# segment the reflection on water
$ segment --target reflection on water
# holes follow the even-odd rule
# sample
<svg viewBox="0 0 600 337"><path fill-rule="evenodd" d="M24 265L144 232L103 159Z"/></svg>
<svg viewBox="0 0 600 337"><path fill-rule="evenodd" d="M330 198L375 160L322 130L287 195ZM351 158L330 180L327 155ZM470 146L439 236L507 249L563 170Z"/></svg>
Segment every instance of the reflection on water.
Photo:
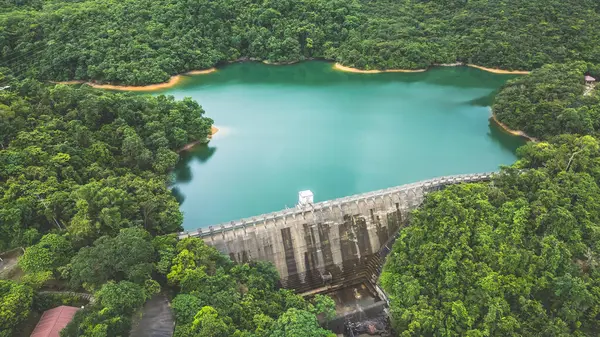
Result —
<svg viewBox="0 0 600 337"><path fill-rule="evenodd" d="M185 200L185 195L182 193L181 192L179 188L175 186L171 188L171 192L172 194L175 198L177 202L181 205Z"/></svg>
<svg viewBox="0 0 600 337"><path fill-rule="evenodd" d="M425 72L407 73L389 73L365 74L345 72L333 69L333 63L321 61L312 61L283 66L275 66L252 62L238 63L222 66L218 71L208 74L193 76L184 76L180 83L175 87L156 91L156 93L170 93L188 89L203 83L207 85L255 85L270 84L283 85L288 84L306 86L328 86L344 82L368 84L396 83L401 82L409 84L416 83L427 83L444 86L464 88L486 88L497 89L499 80L503 84L506 80L519 77L519 75L499 75L464 66L456 67L441 67L433 68ZM470 74L466 78L465 74Z"/></svg>
<svg viewBox="0 0 600 337"><path fill-rule="evenodd" d="M488 107L492 105L494 98L498 91L494 91L490 93L474 99L467 101L466 103L473 106L484 107Z"/></svg>
<svg viewBox="0 0 600 337"><path fill-rule="evenodd" d="M216 147L205 144L199 144L191 149L180 154L180 159L176 167L176 171L177 173L175 182L180 183L186 183L192 181L193 177L193 174L189 165L190 161L196 160L201 163L205 163L213 156L217 149Z"/></svg>
<svg viewBox="0 0 600 337"><path fill-rule="evenodd" d="M526 141L525 138L516 136L510 134L504 130L491 118L489 120L489 131L488 135L491 140L504 148L509 150L514 153L515 153L518 148L524 145Z"/></svg>
<svg viewBox="0 0 600 337"><path fill-rule="evenodd" d="M209 145L201 145L183 154L177 167L174 193L182 203L185 229L196 229L279 210L296 204L299 190L312 190L317 202L404 184L445 175L492 171L515 161L515 148L524 143L522 139L504 133L489 122L489 109L494 93L509 79L516 76L497 75L466 67L438 68L422 73L353 74L333 70L331 64L322 62L308 62L290 66L271 66L249 63L231 65L211 74L185 78L181 85L161 92L178 98L191 97L198 101L220 129Z"/></svg>

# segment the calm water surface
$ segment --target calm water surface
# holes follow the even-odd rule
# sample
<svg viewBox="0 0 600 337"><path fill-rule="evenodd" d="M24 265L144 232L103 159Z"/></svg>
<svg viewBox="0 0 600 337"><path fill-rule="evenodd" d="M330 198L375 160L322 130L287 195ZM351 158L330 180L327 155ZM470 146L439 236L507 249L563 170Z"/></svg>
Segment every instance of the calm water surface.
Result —
<svg viewBox="0 0 600 337"><path fill-rule="evenodd" d="M198 101L221 130L208 145L199 147L184 155L176 170L176 192L185 216L184 228L192 229L295 206L298 191L308 189L314 192L316 202L417 181L437 176L497 170L499 165L512 163L515 159L515 149L524 143L521 139L505 134L489 121L491 98L501 85L514 76L493 74L470 68L437 68L423 73L352 74L333 70L329 62L307 62L289 66L269 66L257 63L246 63L230 65L213 74L188 77L177 87L159 92L181 98L189 96Z"/></svg>

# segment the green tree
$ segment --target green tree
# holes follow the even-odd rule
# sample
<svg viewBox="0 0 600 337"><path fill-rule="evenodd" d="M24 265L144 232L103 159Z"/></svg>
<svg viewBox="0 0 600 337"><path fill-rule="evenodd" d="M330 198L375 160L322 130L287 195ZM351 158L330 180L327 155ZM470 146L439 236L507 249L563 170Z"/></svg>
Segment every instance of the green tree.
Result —
<svg viewBox="0 0 600 337"><path fill-rule="evenodd" d="M231 327L223 320L219 316L218 312L213 308L209 306L204 306L196 314L191 324L179 326L176 328L174 336L179 337L197 336L216 337L227 337L231 336L233 332Z"/></svg>
<svg viewBox="0 0 600 337"><path fill-rule="evenodd" d="M156 257L151 242L151 236L141 228L125 228L114 238L106 236L102 237L95 241L93 247L84 247L72 259L70 266L71 286L77 287L81 285L88 289L97 289L109 280L119 281L128 280L142 285L150 277Z"/></svg>
<svg viewBox="0 0 600 337"><path fill-rule="evenodd" d="M320 327L318 322L315 316L309 312L292 308L281 315L273 325L268 335L270 337L332 337L336 335Z"/></svg>
<svg viewBox="0 0 600 337"><path fill-rule="evenodd" d="M72 247L69 241L63 236L55 234L45 234L37 244L27 248L19 260L19 265L24 272L29 273L44 272L48 271L55 272L58 267L66 265L72 255L73 251Z"/></svg>
<svg viewBox="0 0 600 337"><path fill-rule="evenodd" d="M335 305L335 301L331 297L324 295L316 294L312 302L313 306L312 305L311 311L316 315L322 315L328 321L335 318L336 314Z"/></svg>
<svg viewBox="0 0 600 337"><path fill-rule="evenodd" d="M10 281L0 280L0 303L2 303L0 311L0 336L5 337L13 336L14 329L28 317L30 313L33 300L33 290L27 286Z"/></svg>
<svg viewBox="0 0 600 337"><path fill-rule="evenodd" d="M200 310L203 306L200 299L196 296L185 294L178 294L173 300L171 305L173 309L175 314L176 320L179 324L189 324L193 321L195 316Z"/></svg>
<svg viewBox="0 0 600 337"><path fill-rule="evenodd" d="M597 249L599 213L595 205L600 201L599 148L597 140L590 136L562 135L547 143L530 143L519 151L519 161L512 167L506 168L489 184L467 184L448 187L442 191L429 194L421 208L413 212L410 226L402 231L386 261L380 281L390 299L393 325L402 336L443 334L449 336L521 336L594 336L600 328L594 317L600 305L591 294L598 289L594 279L598 276Z"/></svg>
<svg viewBox="0 0 600 337"><path fill-rule="evenodd" d="M597 135L599 129L598 116L600 116L600 97L584 85L584 76L594 71L596 66L582 62L546 65L533 71L530 75L511 80L506 84L495 98L493 110L498 120L515 130L521 130L531 136L546 140L558 135L566 133L585 135Z"/></svg>
<svg viewBox="0 0 600 337"><path fill-rule="evenodd" d="M147 296L143 288L138 284L126 281L121 281L117 283L110 281L104 284L99 291L95 293L97 299L102 306L114 312L128 315L132 314L134 310L142 306L142 304L146 301Z"/></svg>

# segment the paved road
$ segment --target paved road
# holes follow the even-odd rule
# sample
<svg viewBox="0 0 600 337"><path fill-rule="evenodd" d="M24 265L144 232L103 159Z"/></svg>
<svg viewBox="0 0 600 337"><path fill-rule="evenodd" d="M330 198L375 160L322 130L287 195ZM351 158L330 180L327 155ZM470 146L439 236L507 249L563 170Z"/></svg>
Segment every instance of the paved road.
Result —
<svg viewBox="0 0 600 337"><path fill-rule="evenodd" d="M175 324L173 314L166 296L162 294L157 294L144 304L142 319L136 323L130 334L130 337L172 337Z"/></svg>

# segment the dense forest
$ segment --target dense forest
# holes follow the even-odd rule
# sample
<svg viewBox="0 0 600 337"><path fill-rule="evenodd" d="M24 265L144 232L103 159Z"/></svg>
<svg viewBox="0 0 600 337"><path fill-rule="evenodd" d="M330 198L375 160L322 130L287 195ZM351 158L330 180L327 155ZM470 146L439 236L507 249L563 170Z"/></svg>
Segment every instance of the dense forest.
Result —
<svg viewBox="0 0 600 337"><path fill-rule="evenodd" d="M401 336L596 336L600 331L600 166L600 142L591 136L562 135L547 143L529 143L518 151L519 159L512 167L506 168L489 184L469 184L454 186L428 196L423 206L412 214L411 226L403 230L385 264L381 282L391 300L393 324Z"/></svg>
<svg viewBox="0 0 600 337"><path fill-rule="evenodd" d="M124 227L141 226L153 234L169 234L181 229L182 218L178 203L167 188L168 172L178 161L177 150L189 142L206 139L213 121L203 116L204 112L198 104L190 99L176 101L171 97L136 96L132 94L117 94L95 90L87 86L76 88L64 85L48 86L32 80L11 83L11 89L0 91L0 220L0 250L33 242L39 235L52 229L68 231L71 239L79 248L89 244L102 235L115 235Z"/></svg>
<svg viewBox="0 0 600 337"><path fill-rule="evenodd" d="M117 2L106 0L67 1L63 0L0 0L5 5L0 7L0 66L10 66L16 75L56 81L75 79L138 85L165 81L172 75L190 70L206 68L242 59L252 59L283 63L315 58L323 58L363 69L424 68L439 63L463 62L509 69L533 69L552 62L586 61L600 63L600 3L592 0L556 0L466 1L462 0L418 1L363 0L359 1L285 0L256 1L250 0L188 1L160 0L126 0Z"/></svg>
<svg viewBox="0 0 600 337"><path fill-rule="evenodd" d="M402 231L385 265L380 281L391 300L392 322L401 336L597 336L600 332L600 245L600 143L595 137L600 136L600 93L593 83L585 83L585 75L600 76L600 66L582 61L562 64L549 64L535 70L529 75L509 81L494 99L493 110L496 118L511 129L520 130L543 141L529 143L517 151L518 160L514 165L502 169L491 183L454 186L429 195L423 205L412 214L409 227Z"/></svg>
<svg viewBox="0 0 600 337"><path fill-rule="evenodd" d="M31 311L69 303L69 298L47 299L35 292L45 284L67 281L72 289L82 289L94 295L95 301L76 313L75 317L61 333L62 337L128 336L136 312L152 296L162 290L173 294L172 306L176 321L175 337L201 336L206 337L331 337L332 333L321 328L317 316L330 319L335 312L333 299L318 295L310 302L290 291L278 288L279 275L271 263L236 264L200 239L192 238L178 241L175 235L153 236L140 227L123 228L114 238L108 235L98 238L91 246L80 249L76 254L69 235L47 234L36 244L28 247L18 263L25 273L20 283L0 280L0 296L3 306L0 316L0 336L6 337L18 334Z"/></svg>
<svg viewBox="0 0 600 337"><path fill-rule="evenodd" d="M493 109L498 121L541 140L518 149L518 161L485 184L462 184L428 195L394 245L379 281L389 296L393 326L401 336L596 336L600 334L600 102L600 92L583 82L585 74L600 78L600 2L592 0L443 0L437 1L341 0L220 0L216 1L146 0L0 0L0 68L0 119L0 252L15 247L26 247L17 264L22 274L10 280L0 280L0 337L26 334L35 315L59 304L84 305L60 336L127 336L142 305L158 292L169 296L176 321L175 337L332 337L319 323L332 317L335 305L329 297L315 296L311 301L279 287L277 272L271 264L260 262L237 264L197 238L178 240L172 233L181 229L182 215L169 187L171 170L179 159L178 150L188 143L207 140L212 123L196 101L99 91L86 86L50 85L48 81L80 80L135 85L163 82L174 74L244 60L286 63L311 59L326 59L362 69L424 68L441 63L461 62L508 69L535 69L531 74L508 82L495 99ZM44 293L42 289L70 290L93 294L95 301L82 303L80 298Z"/></svg>
<svg viewBox="0 0 600 337"><path fill-rule="evenodd" d="M327 337L332 333L321 328L317 316L328 320L334 312L334 303L329 297L317 296L310 302L288 290L280 289L278 273L271 263L236 264L200 239L191 238L179 241L173 233L181 230L182 215L178 204L168 188L170 180L169 172L179 158L177 150L189 142L207 139L212 123L198 104L188 98L178 102L172 97L109 93L84 86L47 85L36 81L3 78L11 87L0 91L0 124L2 131L0 156L0 251L13 247L27 247L18 262L22 274L17 281L0 279L0 337L18 335L30 328L29 316L57 305L79 303L70 297L48 298L40 289L74 290L94 294L95 302L87 304L63 332L61 336L128 336L134 315L149 298L161 291L171 294L177 325L175 336L254 337Z"/></svg>
<svg viewBox="0 0 600 337"><path fill-rule="evenodd" d="M521 130L530 136L542 139L547 139L564 133L599 136L600 126L600 90L594 90L594 84L585 86L584 75L590 75L600 79L600 66L579 62L566 64L549 64L535 70L528 76L521 77L508 82L495 98L493 110L498 120L514 130Z"/></svg>

